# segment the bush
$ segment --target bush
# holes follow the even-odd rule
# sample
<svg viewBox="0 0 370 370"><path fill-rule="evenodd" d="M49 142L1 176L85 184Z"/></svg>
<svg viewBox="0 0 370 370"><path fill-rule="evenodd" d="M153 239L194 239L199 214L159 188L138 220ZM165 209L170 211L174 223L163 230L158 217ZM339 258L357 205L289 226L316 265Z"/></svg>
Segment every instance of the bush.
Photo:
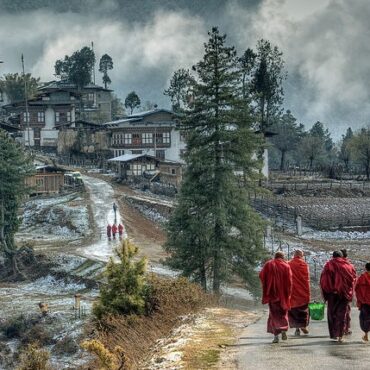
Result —
<svg viewBox="0 0 370 370"><path fill-rule="evenodd" d="M106 314L121 314L125 315L134 314L143 314L145 311L147 292L147 287L145 275L146 271L146 259L142 259L136 262L132 260L138 254L138 249L126 239L122 243L120 247L116 252L120 260L118 264L111 258L106 268L105 274L107 279L107 284L101 287L99 301L93 306L93 312L99 320Z"/></svg>
<svg viewBox="0 0 370 370"><path fill-rule="evenodd" d="M21 354L20 359L20 365L17 370L46 370L51 369L48 363L50 357L49 352L45 350L39 349L39 347L31 343Z"/></svg>
<svg viewBox="0 0 370 370"><path fill-rule="evenodd" d="M38 323L33 326L24 332L21 336L21 341L23 345L34 343L36 343L41 346L53 344L56 342L53 338L53 334L42 324Z"/></svg>
<svg viewBox="0 0 370 370"><path fill-rule="evenodd" d="M22 336L26 331L29 327L35 325L38 321L38 319L34 317L27 317L24 315L20 315L18 316L12 317L8 319L0 325L0 329L4 334L6 337L10 339L15 338L21 338Z"/></svg>
<svg viewBox="0 0 370 370"><path fill-rule="evenodd" d="M117 346L123 348L126 362L126 369L129 363L135 368L140 367L142 362L146 357L157 340L168 335L171 331L185 316L196 312L207 305L213 304L214 300L213 296L205 294L199 285L189 282L186 278L172 279L160 278L153 276L148 278L147 310L145 315L107 315L99 322L97 338L112 354Z"/></svg>
<svg viewBox="0 0 370 370"><path fill-rule="evenodd" d="M79 347L77 343L76 344L76 340L69 336L65 336L64 338L58 341L55 345L53 349L53 353L57 355L71 354L75 354L78 351Z"/></svg>
<svg viewBox="0 0 370 370"><path fill-rule="evenodd" d="M99 363L99 368L103 370L112 370L127 369L128 365L125 356L121 347L116 346L113 352L109 351L99 340L87 340L89 341L84 341L81 345L82 348L86 350L95 355Z"/></svg>

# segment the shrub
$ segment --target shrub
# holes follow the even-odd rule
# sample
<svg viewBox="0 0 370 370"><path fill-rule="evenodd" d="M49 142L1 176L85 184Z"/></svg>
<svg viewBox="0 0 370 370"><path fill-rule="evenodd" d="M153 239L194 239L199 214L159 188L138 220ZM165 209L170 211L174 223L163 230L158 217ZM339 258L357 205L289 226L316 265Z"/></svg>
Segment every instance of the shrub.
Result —
<svg viewBox="0 0 370 370"><path fill-rule="evenodd" d="M52 352L58 355L69 354L75 354L78 350L79 348L77 342L76 344L76 340L69 336L65 336L64 338L58 341L55 345Z"/></svg>
<svg viewBox="0 0 370 370"><path fill-rule="evenodd" d="M3 322L0 326L0 329L4 334L7 338L20 338L26 331L29 327L35 325L36 322L37 324L38 319L34 317L27 317L24 315L20 315L18 316L12 317Z"/></svg>
<svg viewBox="0 0 370 370"><path fill-rule="evenodd" d="M99 320L106 314L122 314L126 315L133 314L143 314L145 311L145 305L147 293L147 286L145 277L146 269L146 259L144 258L134 263L133 258L138 254L138 249L126 239L122 243L120 247L116 252L120 260L118 264L111 258L106 268L105 274L107 279L107 284L101 287L100 292L100 296L98 302L94 305L93 312Z"/></svg>
<svg viewBox="0 0 370 370"><path fill-rule="evenodd" d="M46 370L51 369L48 363L49 359L49 352L45 350L40 349L37 345L31 344L21 353L20 360L20 365L17 370Z"/></svg>
<svg viewBox="0 0 370 370"><path fill-rule="evenodd" d="M25 346L25 344L36 343L41 346L53 344L55 343L52 332L46 327L42 324L38 323L33 326L24 332L21 336L21 341Z"/></svg>
<svg viewBox="0 0 370 370"><path fill-rule="evenodd" d="M112 370L127 369L128 367L122 348L118 346L116 346L113 352L110 352L100 341L96 340L87 340L89 341L84 341L81 345L82 348L86 350L95 355L99 362L99 368L103 370Z"/></svg>

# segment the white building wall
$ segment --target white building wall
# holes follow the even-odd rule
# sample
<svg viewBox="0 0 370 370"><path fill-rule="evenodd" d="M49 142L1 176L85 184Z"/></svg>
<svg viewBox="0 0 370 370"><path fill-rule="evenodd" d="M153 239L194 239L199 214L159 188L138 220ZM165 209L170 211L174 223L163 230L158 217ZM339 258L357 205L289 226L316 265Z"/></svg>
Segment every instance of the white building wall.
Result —
<svg viewBox="0 0 370 370"><path fill-rule="evenodd" d="M53 108L49 107L48 107L45 112L45 127L41 129L41 141L40 145L43 146L49 146L56 147L57 145L58 135L58 131L55 127L55 112Z"/></svg>
<svg viewBox="0 0 370 370"><path fill-rule="evenodd" d="M266 178L267 180L269 177L269 172L268 159L269 161L268 154L268 150L266 147L264 150L263 158L263 162L262 173Z"/></svg>
<svg viewBox="0 0 370 370"><path fill-rule="evenodd" d="M181 150L183 150L186 148L186 144L181 139L180 131L174 128L172 128L171 133L171 147L167 149L166 150L165 159L171 160L173 161L184 162L181 158Z"/></svg>

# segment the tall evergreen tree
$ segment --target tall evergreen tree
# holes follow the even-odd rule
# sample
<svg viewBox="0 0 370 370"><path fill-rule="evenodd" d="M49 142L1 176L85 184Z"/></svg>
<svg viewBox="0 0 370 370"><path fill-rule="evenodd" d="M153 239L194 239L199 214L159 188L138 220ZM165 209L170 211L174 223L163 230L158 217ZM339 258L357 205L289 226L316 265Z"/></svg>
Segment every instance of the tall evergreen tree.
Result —
<svg viewBox="0 0 370 370"><path fill-rule="evenodd" d="M263 134L273 122L276 116L280 114L281 106L283 99L283 89L282 85L283 81L286 77L286 73L284 71L284 61L282 57L282 53L277 46L273 46L269 41L261 39L257 42L256 65L252 82L252 90L254 94L254 99L256 103L256 112L258 116L259 128Z"/></svg>
<svg viewBox="0 0 370 370"><path fill-rule="evenodd" d="M99 71L104 74L103 75L102 79L105 87L105 89L107 89L107 85L111 84L111 80L109 76L108 75L108 71L113 69L113 61L112 59L108 54L104 54L101 58L99 64Z"/></svg>
<svg viewBox="0 0 370 370"><path fill-rule="evenodd" d="M256 282L255 266L263 254L262 239L262 220L248 205L246 189L239 186L239 180L235 170L239 168L245 169L248 178L255 177L261 164L253 157L260 144L252 129L252 120L247 106L241 96L241 76L235 49L225 45L226 35L221 35L216 27L209 33L210 39L205 45L205 53L203 59L193 67L196 76L191 87L194 99L182 116L182 126L187 135L186 169L178 203L168 225L168 240L165 247L170 254L169 262L171 266L181 270L184 275L196 278L205 289L211 279L213 291L219 294L221 284L235 274L243 277L252 287Z"/></svg>
<svg viewBox="0 0 370 370"><path fill-rule="evenodd" d="M0 129L0 259L4 260L12 264L13 272L15 274L19 273L16 258L16 247L14 237L19 225L18 210L22 200L27 192L25 184L25 178L33 173L33 169L32 160L29 154L18 144L13 139L8 136L6 132Z"/></svg>
<svg viewBox="0 0 370 370"><path fill-rule="evenodd" d="M77 88L80 90L86 85L91 82L92 72L94 67L95 61L95 55L93 50L89 47L85 47L80 50L74 52L71 56L67 56L67 54L63 60L57 60L54 67L55 69L55 75L62 79L66 79L70 82L76 84Z"/></svg>
<svg viewBox="0 0 370 370"><path fill-rule="evenodd" d="M351 128L352 127L349 127L346 132L346 134L342 136L342 139L340 145L339 155L339 159L342 160L345 166L346 171L348 171L351 158L351 152L349 144L353 136L353 132Z"/></svg>
<svg viewBox="0 0 370 370"><path fill-rule="evenodd" d="M283 114L281 118L277 119L271 127L271 129L276 135L271 138L271 141L274 145L280 152L280 170L284 170L286 156L288 152L295 150L297 146L303 135L302 126L296 123L296 119L288 109L285 114Z"/></svg>
<svg viewBox="0 0 370 370"><path fill-rule="evenodd" d="M170 81L170 86L164 91L164 95L166 95L170 97L172 105L172 109L176 112L180 111L187 103L187 100L189 92L188 90L190 85L191 80L191 76L188 70L182 69L178 69L174 74Z"/></svg>

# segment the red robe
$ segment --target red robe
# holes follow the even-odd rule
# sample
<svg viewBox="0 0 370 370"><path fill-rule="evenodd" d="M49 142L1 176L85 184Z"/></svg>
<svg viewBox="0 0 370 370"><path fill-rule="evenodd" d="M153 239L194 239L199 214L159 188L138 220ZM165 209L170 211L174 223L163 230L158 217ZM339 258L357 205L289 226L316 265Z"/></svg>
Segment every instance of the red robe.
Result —
<svg viewBox="0 0 370 370"><path fill-rule="evenodd" d="M310 300L310 281L308 264L300 257L295 257L290 261L288 262L292 272L292 285L291 308L300 307L308 304Z"/></svg>
<svg viewBox="0 0 370 370"><path fill-rule="evenodd" d="M370 331L370 273L364 272L358 279L355 288L356 297L357 301L357 305L360 311L360 315L359 317L361 330L367 333Z"/></svg>
<svg viewBox="0 0 370 370"><path fill-rule="evenodd" d="M326 263L322 272L320 280L320 284L324 298L327 302L327 310L328 324L330 337L334 339L343 336L349 329L349 321L350 303L352 299L354 290L354 285L356 278L356 273L354 267L347 259L338 257L337 258L333 258Z"/></svg>
<svg viewBox="0 0 370 370"><path fill-rule="evenodd" d="M354 284L356 277L356 272L352 264L346 259L338 257L330 259L325 265L321 275L320 281L320 285L323 293L324 299L327 300L327 295L331 293L335 293L340 297L348 301L352 300L354 288Z"/></svg>
<svg viewBox="0 0 370 370"><path fill-rule="evenodd" d="M292 288L292 273L289 264L281 258L275 258L265 263L265 264L259 275L262 283L263 292L262 301L263 304L271 303L280 302L280 306L285 310L290 310L290 300Z"/></svg>
<svg viewBox="0 0 370 370"><path fill-rule="evenodd" d="M284 331L288 331L288 310L290 307L290 301L292 282L292 274L288 263L280 258L267 261L259 275L262 283L263 291L262 304L269 304L269 315L267 325L267 332L277 335Z"/></svg>
<svg viewBox="0 0 370 370"><path fill-rule="evenodd" d="M117 233L117 226L115 223L112 227L112 233L115 234Z"/></svg>

